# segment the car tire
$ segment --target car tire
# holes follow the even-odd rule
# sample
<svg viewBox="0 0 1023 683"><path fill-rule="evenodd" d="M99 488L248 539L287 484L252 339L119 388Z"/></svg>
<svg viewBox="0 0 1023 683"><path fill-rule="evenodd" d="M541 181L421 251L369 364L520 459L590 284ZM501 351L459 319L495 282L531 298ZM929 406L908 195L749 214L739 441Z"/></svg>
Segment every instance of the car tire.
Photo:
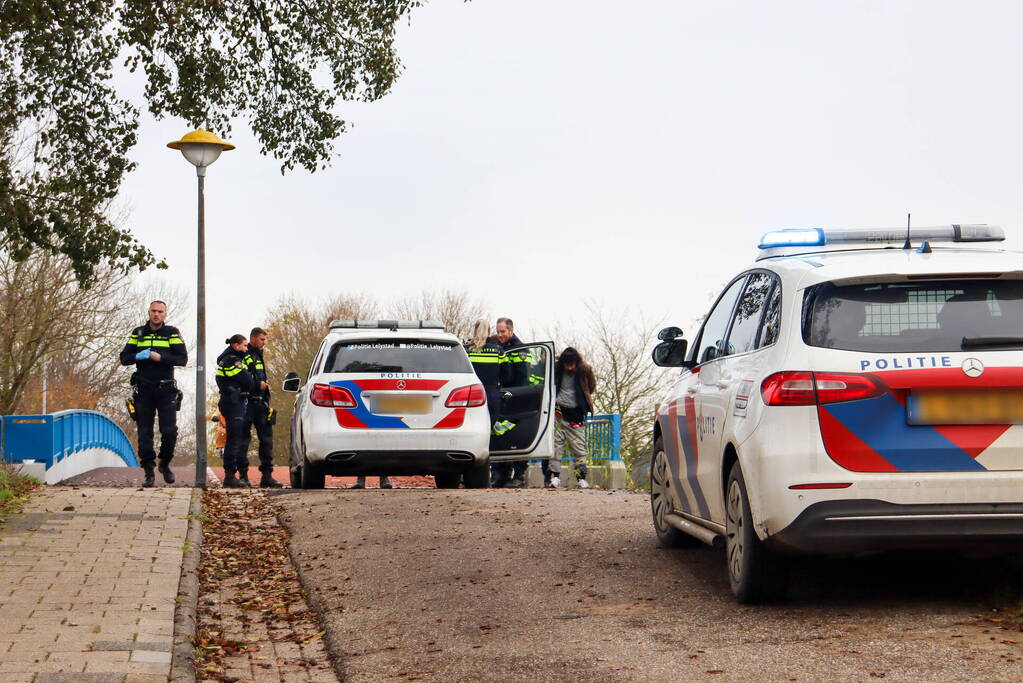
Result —
<svg viewBox="0 0 1023 683"><path fill-rule="evenodd" d="M469 489L490 488L490 469L489 462L484 462L475 466L463 474L463 480L465 488Z"/></svg>
<svg viewBox="0 0 1023 683"><path fill-rule="evenodd" d="M771 553L757 536L754 528L747 491L740 464L737 460L733 465L728 478L725 494L726 530L726 560L731 588L738 602L744 604L754 604L772 601L784 597L787 585L787 567L783 559Z"/></svg>
<svg viewBox="0 0 1023 683"><path fill-rule="evenodd" d="M461 475L457 473L438 473L434 475L436 488L441 489L454 489L458 487L461 479Z"/></svg>
<svg viewBox="0 0 1023 683"><path fill-rule="evenodd" d="M666 515L671 512L673 507L670 495L671 482L670 467L663 446L663 438L659 437L655 440L651 462L650 496L653 525L660 545L667 548L690 547L698 545L699 540L673 527L666 522Z"/></svg>
<svg viewBox="0 0 1023 683"><path fill-rule="evenodd" d="M323 489L325 486L325 469L322 463L312 463L306 457L301 468L300 478L301 488L306 489Z"/></svg>
<svg viewBox="0 0 1023 683"><path fill-rule="evenodd" d="M297 466L299 467L289 468L290 484L292 488L297 489L302 488L302 483L301 478L302 466Z"/></svg>

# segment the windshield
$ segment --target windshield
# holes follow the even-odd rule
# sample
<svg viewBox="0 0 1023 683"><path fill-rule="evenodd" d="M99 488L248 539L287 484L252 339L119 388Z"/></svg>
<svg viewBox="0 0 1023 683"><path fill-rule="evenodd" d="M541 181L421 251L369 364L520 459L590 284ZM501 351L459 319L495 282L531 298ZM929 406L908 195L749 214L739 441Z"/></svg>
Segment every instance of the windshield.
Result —
<svg viewBox="0 0 1023 683"><path fill-rule="evenodd" d="M809 289L804 303L803 340L811 346L858 351L895 352L931 352L975 349L1023 348L1023 280L956 279L935 281L878 283L838 286L828 283Z"/></svg>
<svg viewBox="0 0 1023 683"><path fill-rule="evenodd" d="M472 367L464 350L460 345L448 342L388 339L380 340L336 343L331 349L323 372L340 373L400 372L431 373L473 373Z"/></svg>

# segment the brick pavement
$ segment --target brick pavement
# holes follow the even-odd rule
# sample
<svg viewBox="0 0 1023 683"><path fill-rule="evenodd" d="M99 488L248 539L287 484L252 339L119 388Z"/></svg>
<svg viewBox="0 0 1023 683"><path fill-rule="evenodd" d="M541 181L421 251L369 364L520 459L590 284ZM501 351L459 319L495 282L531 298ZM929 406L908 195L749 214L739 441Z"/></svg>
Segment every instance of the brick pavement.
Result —
<svg viewBox="0 0 1023 683"><path fill-rule="evenodd" d="M13 682L100 681L133 682L166 681L170 670L174 615L192 490L185 488L92 488L50 487L35 494L21 512L0 525L0 680Z"/></svg>

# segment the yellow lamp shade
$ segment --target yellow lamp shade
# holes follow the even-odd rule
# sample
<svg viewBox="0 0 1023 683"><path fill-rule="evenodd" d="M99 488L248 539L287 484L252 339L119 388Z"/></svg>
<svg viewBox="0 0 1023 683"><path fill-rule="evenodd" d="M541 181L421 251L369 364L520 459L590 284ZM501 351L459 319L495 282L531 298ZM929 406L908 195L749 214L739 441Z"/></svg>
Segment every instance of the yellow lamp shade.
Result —
<svg viewBox="0 0 1023 683"><path fill-rule="evenodd" d="M233 144L223 141L214 133L202 129L198 129L184 135L180 140L172 141L166 145L170 148L179 150L188 161L199 168L203 168L212 164L218 158L222 151L229 151L236 148Z"/></svg>

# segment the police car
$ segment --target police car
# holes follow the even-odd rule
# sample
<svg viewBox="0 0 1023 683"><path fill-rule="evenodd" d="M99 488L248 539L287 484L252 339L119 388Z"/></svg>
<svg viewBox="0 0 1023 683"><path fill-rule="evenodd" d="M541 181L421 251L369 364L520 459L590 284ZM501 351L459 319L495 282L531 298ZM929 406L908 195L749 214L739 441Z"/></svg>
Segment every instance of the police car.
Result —
<svg viewBox="0 0 1023 683"><path fill-rule="evenodd" d="M297 372L286 374L283 390L297 392L291 427L291 485L296 488L323 488L326 475L434 475L437 488L455 488L462 482L468 488L489 487L489 461L550 456L553 451L553 347L549 342L523 346L515 350L527 370L521 384L502 387L502 417L516 426L494 440L485 393L458 338L436 321L343 321L334 321L314 357L304 386Z"/></svg>
<svg viewBox="0 0 1023 683"><path fill-rule="evenodd" d="M1023 254L995 248L1005 233L993 225L957 225L907 230L781 230L763 236L758 260L728 283L690 344L676 327L661 330L653 355L656 364L683 370L659 405L655 422L651 485L652 520L661 544L677 547L696 539L712 545L724 540L730 584L740 603L781 597L785 587L785 555L856 552L919 547L1023 547Z"/></svg>

